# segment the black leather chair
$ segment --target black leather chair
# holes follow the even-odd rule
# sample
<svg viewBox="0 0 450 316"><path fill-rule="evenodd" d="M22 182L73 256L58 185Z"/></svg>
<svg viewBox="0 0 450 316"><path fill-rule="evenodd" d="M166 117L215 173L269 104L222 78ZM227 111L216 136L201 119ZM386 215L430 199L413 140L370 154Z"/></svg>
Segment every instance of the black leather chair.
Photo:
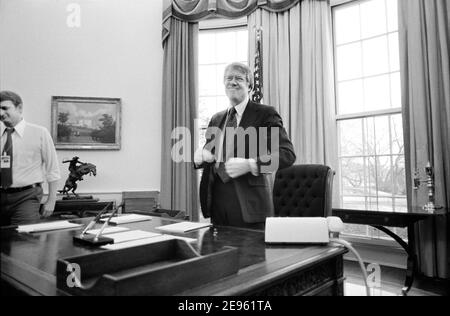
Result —
<svg viewBox="0 0 450 316"><path fill-rule="evenodd" d="M274 183L273 195L275 216L286 217L327 217L332 215L332 192L333 180L335 172L329 166L319 165L295 165L288 168L282 169L277 172Z"/></svg>

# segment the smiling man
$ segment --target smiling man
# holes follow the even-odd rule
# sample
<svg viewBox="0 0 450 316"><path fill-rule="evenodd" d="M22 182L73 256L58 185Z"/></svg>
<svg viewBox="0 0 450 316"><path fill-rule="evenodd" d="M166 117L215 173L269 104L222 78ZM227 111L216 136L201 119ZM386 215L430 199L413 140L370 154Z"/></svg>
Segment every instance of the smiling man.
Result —
<svg viewBox="0 0 450 316"><path fill-rule="evenodd" d="M273 216L273 207L271 187L269 175L277 170L291 166L296 160L292 144L283 126L282 119L273 107L255 103L250 100L250 94L253 89L253 74L249 67L240 63L232 63L226 67L224 75L225 91L230 103L228 109L214 115L210 121L206 135L206 145L195 152L194 161L196 168L204 168L200 186L200 196L202 212L205 218L211 217L213 225L234 226L258 229L263 229L266 216Z"/></svg>
<svg viewBox="0 0 450 316"><path fill-rule="evenodd" d="M60 172L55 147L49 132L45 128L26 122L23 118L23 103L21 97L12 91L0 91L1 149L1 186L0 190L1 206L1 226L10 225L21 225L35 222L40 219L39 211L43 194L42 183L47 180L49 187L49 196L43 208L43 216L47 217L52 214L56 203L57 183L60 178Z"/></svg>

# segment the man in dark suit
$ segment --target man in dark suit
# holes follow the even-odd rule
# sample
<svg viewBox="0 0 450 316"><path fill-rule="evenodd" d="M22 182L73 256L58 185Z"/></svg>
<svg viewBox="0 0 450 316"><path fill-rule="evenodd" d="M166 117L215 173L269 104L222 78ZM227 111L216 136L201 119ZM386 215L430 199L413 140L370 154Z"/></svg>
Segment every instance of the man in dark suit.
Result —
<svg viewBox="0 0 450 316"><path fill-rule="evenodd" d="M232 63L226 67L224 77L225 90L231 106L226 110L215 114L210 121L206 135L206 145L195 153L194 161L196 168L204 168L200 185L200 196L202 212L205 218L211 217L213 225L234 226L259 229L264 228L265 218L273 215L272 187L269 176L278 169L289 167L294 163L296 158L294 153L293 146L283 126L282 119L273 107L260 104L250 101L249 95L253 88L253 74L248 66L238 63Z"/></svg>

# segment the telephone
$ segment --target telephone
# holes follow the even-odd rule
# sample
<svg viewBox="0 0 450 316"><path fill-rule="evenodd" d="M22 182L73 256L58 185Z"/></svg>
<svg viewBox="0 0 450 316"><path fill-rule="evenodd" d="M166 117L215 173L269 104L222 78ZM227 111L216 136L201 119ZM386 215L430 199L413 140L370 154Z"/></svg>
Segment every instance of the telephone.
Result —
<svg viewBox="0 0 450 316"><path fill-rule="evenodd" d="M330 217L326 218L316 217L270 217L266 219L265 242L269 244L327 244L331 242L341 244L354 254L358 260L361 268L365 283L367 296L370 296L370 289L367 282L368 276L362 259L355 249L347 241L339 239L339 235L344 229L344 225L342 221L339 217Z"/></svg>

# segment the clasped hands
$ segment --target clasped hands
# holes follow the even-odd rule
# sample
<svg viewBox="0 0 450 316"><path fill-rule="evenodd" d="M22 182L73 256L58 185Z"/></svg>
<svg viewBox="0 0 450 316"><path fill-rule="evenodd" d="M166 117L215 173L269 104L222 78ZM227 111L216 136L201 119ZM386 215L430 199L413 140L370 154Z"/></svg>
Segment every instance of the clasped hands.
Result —
<svg viewBox="0 0 450 316"><path fill-rule="evenodd" d="M226 161L225 166L225 170L230 177L234 179L247 173L251 172L251 167L249 159L241 158L231 158ZM199 166L205 162L208 163L214 163L215 159L214 155L209 151L200 147L194 154L194 163Z"/></svg>

